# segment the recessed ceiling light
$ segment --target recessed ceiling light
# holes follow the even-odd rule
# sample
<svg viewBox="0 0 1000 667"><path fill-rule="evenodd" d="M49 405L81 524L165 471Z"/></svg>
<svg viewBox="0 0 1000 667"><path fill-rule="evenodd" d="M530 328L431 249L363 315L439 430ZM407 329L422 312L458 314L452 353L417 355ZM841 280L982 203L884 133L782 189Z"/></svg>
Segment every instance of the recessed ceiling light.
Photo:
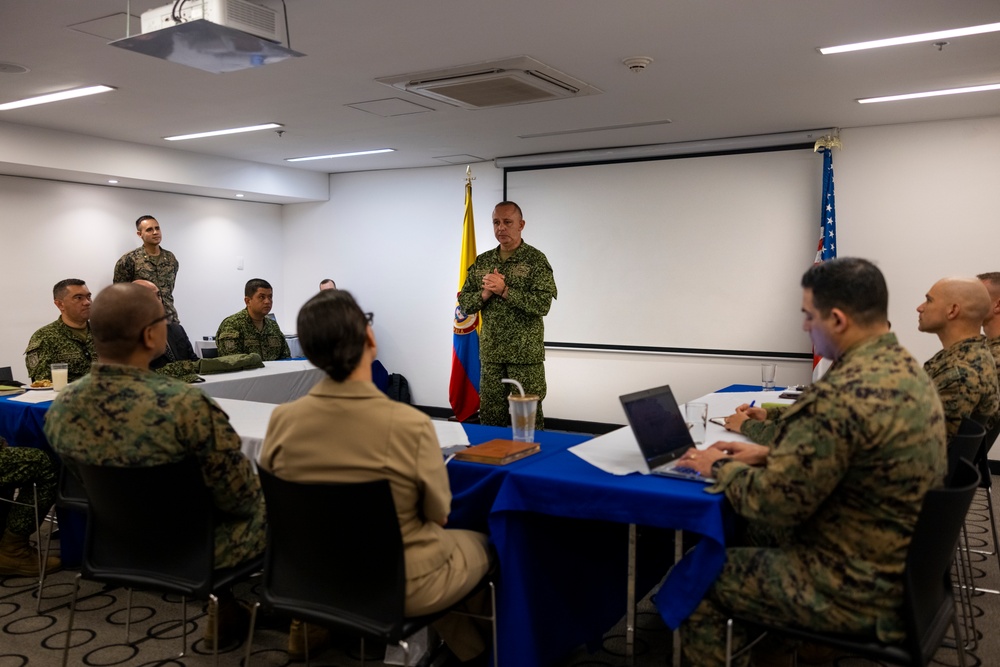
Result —
<svg viewBox="0 0 1000 667"><path fill-rule="evenodd" d="M285 159L286 161L293 162L336 158L367 155L391 152L395 152L395 149L387 148L380 149L334 154L312 156L292 158Z"/></svg>
<svg viewBox="0 0 1000 667"><path fill-rule="evenodd" d="M281 124L273 123L267 123L258 125L217 130L183 135L179 135L164 137L165 140L172 141L185 140L209 137L240 133L279 128L283 126Z"/></svg>
<svg viewBox="0 0 1000 667"><path fill-rule="evenodd" d="M234 196L237 198L243 198L245 195L242 193L238 193Z"/></svg>
<svg viewBox="0 0 1000 667"><path fill-rule="evenodd" d="M996 90L1000 90L1000 83L994 83L985 85L959 88L904 94L888 96L858 99L857 101L862 104L905 100L938 96L978 92Z"/></svg>
<svg viewBox="0 0 1000 667"><path fill-rule="evenodd" d="M982 25L924 33L837 46L820 48L818 49L820 53L826 55L906 44L940 40L971 35L1000 31L1000 23Z"/></svg>
<svg viewBox="0 0 1000 667"><path fill-rule="evenodd" d="M119 182L118 180L114 179L109 179L107 182L107 183L112 184L118 184Z"/></svg>
<svg viewBox="0 0 1000 667"><path fill-rule="evenodd" d="M115 88L103 85L97 85L38 96L7 103L0 104L0 111L10 110L30 106L54 102L111 91L115 90Z"/></svg>

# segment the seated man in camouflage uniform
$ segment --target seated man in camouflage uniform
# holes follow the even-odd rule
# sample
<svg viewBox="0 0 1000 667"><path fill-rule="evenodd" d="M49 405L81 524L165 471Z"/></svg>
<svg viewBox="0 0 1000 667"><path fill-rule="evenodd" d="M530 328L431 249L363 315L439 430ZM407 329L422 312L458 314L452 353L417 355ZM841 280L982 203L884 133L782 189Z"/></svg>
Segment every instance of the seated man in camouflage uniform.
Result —
<svg viewBox="0 0 1000 667"><path fill-rule="evenodd" d="M273 290L270 284L262 279L251 279L245 284L245 309L224 319L217 330L216 341L219 356L256 353L265 361L291 358L289 346L276 321L267 317L271 310L273 302Z"/></svg>
<svg viewBox="0 0 1000 667"><path fill-rule="evenodd" d="M544 366L544 319L558 293L552 269L544 253L522 241L522 231L525 224L520 207L515 202L505 201L496 205L493 214L494 233L499 244L496 248L479 255L470 267L458 298L459 308L466 315L482 312L482 326L480 336L480 424L503 426L510 424L507 396L511 386L500 383L503 378L515 379L521 383L525 392L539 396L535 428L544 428L542 403L547 391Z"/></svg>
<svg viewBox="0 0 1000 667"><path fill-rule="evenodd" d="M55 451L70 461L121 467L158 465L194 456L201 464L206 485L210 487L218 515L215 538L215 567L231 567L263 552L265 544L265 516L262 492L251 462L241 453L240 440L222 409L199 389L148 370L149 362L163 353L166 345L168 316L162 304L149 289L123 282L107 287L95 298L91 321L98 358L90 374L61 391L46 414L44 432ZM204 635L210 643L215 622L219 624L220 645L226 645L245 633L250 614L229 595L220 600L219 618L209 617Z"/></svg>
<svg viewBox="0 0 1000 667"><path fill-rule="evenodd" d="M1000 418L1000 390L995 361L980 330L990 311L990 301L987 289L980 280L971 278L945 278L935 283L927 294L924 303L917 307L919 331L937 334L944 348L923 364L925 369L936 384L945 412L949 439L957 433L963 417L978 419L987 430Z"/></svg>
<svg viewBox="0 0 1000 667"><path fill-rule="evenodd" d="M0 576L9 575L39 577L39 560L37 551L29 545L29 537L35 532L36 522L42 521L55 500L58 483L58 467L44 451L28 447L10 447L4 439L0 436L0 493L19 489L18 504L0 502ZM49 557L44 565L46 575L57 570L62 566L58 557ZM36 518L32 507L20 503L30 502L36 490L39 512Z"/></svg>
<svg viewBox="0 0 1000 667"><path fill-rule="evenodd" d="M925 493L942 482L946 468L945 424L942 406L930 378L888 330L886 284L878 268L863 259L841 258L813 266L802 278L804 325L818 354L835 361L824 377L806 389L795 403L781 411L746 408L727 418L726 426L762 444L722 442L702 451L691 449L685 456L684 464L718 480L708 491L724 493L735 511L747 520L752 546L730 547L722 573L681 628L686 663L695 667L723 665L727 619L735 613L769 623L897 641L904 637L905 629L898 613L903 594L902 574L908 546ZM746 645L747 629L740 624L734 626L736 648Z"/></svg>
<svg viewBox="0 0 1000 667"><path fill-rule="evenodd" d="M983 323L983 330L986 337L986 342L1000 370L1000 272L991 272L977 275L988 291L991 306L988 314Z"/></svg>
<svg viewBox="0 0 1000 667"><path fill-rule="evenodd" d="M90 372L91 364L96 357L89 323L91 306L91 294L84 281L79 279L64 279L53 286L53 300L61 315L57 320L38 329L31 337L25 351L27 372L32 381L51 380L51 363L68 363L68 380L72 382Z"/></svg>

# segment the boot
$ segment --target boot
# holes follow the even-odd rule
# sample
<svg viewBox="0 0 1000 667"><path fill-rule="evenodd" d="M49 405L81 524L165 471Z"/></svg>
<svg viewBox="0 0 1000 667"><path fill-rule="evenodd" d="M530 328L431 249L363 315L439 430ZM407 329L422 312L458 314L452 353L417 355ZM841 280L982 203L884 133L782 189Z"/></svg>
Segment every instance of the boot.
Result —
<svg viewBox="0 0 1000 667"><path fill-rule="evenodd" d="M233 598L224 598L219 600L217 606L207 605L206 625L203 636L203 644L206 651L215 651L215 632L218 625L219 653L238 647L248 635L251 612L247 605L241 601Z"/></svg>
<svg viewBox="0 0 1000 667"><path fill-rule="evenodd" d="M29 545L28 537L14 534L7 530L0 539L0 575L19 575L33 577L39 577L39 555L36 549ZM61 567L60 558L49 556L44 566L46 574L58 571Z"/></svg>
<svg viewBox="0 0 1000 667"><path fill-rule="evenodd" d="M291 661L301 661L305 659L306 653L306 646L305 629L306 623L297 619L293 619L290 624L288 646L287 652ZM309 623L308 628L309 639L308 648L311 654L318 653L330 643L331 637L329 630L325 627Z"/></svg>

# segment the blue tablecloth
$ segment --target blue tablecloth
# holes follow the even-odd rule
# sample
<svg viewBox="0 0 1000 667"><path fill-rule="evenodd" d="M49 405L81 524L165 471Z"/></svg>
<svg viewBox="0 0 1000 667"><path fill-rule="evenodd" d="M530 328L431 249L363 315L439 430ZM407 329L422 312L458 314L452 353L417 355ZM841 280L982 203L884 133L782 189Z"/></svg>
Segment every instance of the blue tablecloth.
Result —
<svg viewBox="0 0 1000 667"><path fill-rule="evenodd" d="M527 667L552 664L578 645L598 640L626 611L627 524L646 527L641 538L637 592L641 597L663 577L673 559L672 544L662 529L679 529L703 536L699 543L673 570L655 600L663 618L674 628L693 610L724 565L726 525L729 515L724 497L707 493L701 483L642 475L615 476L602 471L564 450L511 471L505 478L490 515L491 536L500 557L501 584L498 595L501 663Z"/></svg>

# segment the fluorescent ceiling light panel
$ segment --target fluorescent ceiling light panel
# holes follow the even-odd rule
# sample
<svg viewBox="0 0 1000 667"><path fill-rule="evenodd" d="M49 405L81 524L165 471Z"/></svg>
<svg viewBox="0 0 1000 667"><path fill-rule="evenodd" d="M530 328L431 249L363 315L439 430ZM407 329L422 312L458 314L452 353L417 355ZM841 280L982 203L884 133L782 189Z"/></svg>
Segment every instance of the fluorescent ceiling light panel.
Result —
<svg viewBox="0 0 1000 667"><path fill-rule="evenodd" d="M233 134L278 128L283 125L275 123L266 123L266 124L226 129L166 137L164 139L170 141L186 140L209 137Z"/></svg>
<svg viewBox="0 0 1000 667"><path fill-rule="evenodd" d="M996 90L1000 90L1000 83L984 85L942 90L922 92L870 98L858 99L857 101L862 104L886 102L958 94Z"/></svg>
<svg viewBox="0 0 1000 667"><path fill-rule="evenodd" d="M876 48L915 43L945 40L958 37L1000 31L1000 23L983 25L904 36L863 42L838 46L819 48L820 53L827 55Z"/></svg>
<svg viewBox="0 0 1000 667"><path fill-rule="evenodd" d="M373 150L324 155L290 158L285 161L294 162L337 158L344 157L359 156L391 152L395 152L395 149L387 148Z"/></svg>
<svg viewBox="0 0 1000 667"><path fill-rule="evenodd" d="M24 99L8 103L0 104L0 111L10 110L30 106L54 102L101 93L115 90L115 88L103 85L99 85L81 88Z"/></svg>

